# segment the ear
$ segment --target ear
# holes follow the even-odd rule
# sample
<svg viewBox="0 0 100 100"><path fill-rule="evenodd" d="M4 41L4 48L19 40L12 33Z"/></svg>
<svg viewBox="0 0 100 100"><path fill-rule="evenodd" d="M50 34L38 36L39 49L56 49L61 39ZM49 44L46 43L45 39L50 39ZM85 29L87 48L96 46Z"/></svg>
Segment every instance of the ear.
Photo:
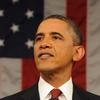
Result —
<svg viewBox="0 0 100 100"><path fill-rule="evenodd" d="M75 46L74 48L73 61L77 61L81 60L84 56L85 54L85 50L83 46Z"/></svg>

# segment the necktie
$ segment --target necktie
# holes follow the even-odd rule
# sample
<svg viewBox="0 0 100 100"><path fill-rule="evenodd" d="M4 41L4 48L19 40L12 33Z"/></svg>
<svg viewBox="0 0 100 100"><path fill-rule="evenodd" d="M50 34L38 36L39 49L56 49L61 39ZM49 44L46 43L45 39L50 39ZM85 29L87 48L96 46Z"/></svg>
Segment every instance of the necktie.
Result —
<svg viewBox="0 0 100 100"><path fill-rule="evenodd" d="M49 100L60 100L58 98L61 94L62 92L58 89L55 89L51 90L50 94L51 92L51 99Z"/></svg>

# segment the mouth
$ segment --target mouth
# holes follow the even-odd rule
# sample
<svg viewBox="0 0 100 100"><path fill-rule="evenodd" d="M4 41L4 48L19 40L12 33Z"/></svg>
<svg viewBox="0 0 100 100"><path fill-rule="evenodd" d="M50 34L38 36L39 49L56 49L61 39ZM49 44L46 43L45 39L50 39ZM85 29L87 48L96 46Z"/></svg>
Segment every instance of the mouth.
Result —
<svg viewBox="0 0 100 100"><path fill-rule="evenodd" d="M54 57L54 55L50 53L40 53L38 56L38 58L43 59L47 59L51 57Z"/></svg>

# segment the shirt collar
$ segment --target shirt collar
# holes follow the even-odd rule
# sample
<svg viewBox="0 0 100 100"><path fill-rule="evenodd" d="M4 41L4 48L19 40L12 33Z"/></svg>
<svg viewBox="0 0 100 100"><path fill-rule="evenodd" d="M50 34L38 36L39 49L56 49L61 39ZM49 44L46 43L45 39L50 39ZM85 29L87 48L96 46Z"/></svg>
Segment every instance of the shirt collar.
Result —
<svg viewBox="0 0 100 100"><path fill-rule="evenodd" d="M39 85L39 88L40 100L44 100L44 99L50 92L54 87L52 86L48 83L41 77L40 76L38 87Z"/></svg>
<svg viewBox="0 0 100 100"><path fill-rule="evenodd" d="M72 78L70 78L66 83L59 87L59 88L62 92L63 94L67 99L68 100L72 100L73 90Z"/></svg>
<svg viewBox="0 0 100 100"><path fill-rule="evenodd" d="M40 77L38 85L39 89L39 91L40 99L43 100L50 92L54 87L52 86L48 83L41 77ZM68 100L72 100L73 89L72 78L70 78L66 83L59 87L59 88L62 92L63 94L67 99Z"/></svg>

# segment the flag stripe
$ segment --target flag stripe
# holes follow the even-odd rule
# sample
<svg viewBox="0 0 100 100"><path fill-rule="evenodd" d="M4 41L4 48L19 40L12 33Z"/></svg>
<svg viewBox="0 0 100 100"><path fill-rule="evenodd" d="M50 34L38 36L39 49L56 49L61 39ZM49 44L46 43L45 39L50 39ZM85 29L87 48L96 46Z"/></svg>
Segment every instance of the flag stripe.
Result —
<svg viewBox="0 0 100 100"><path fill-rule="evenodd" d="M49 0L44 0L44 15L45 17L52 14L60 14L65 16L65 12L66 8L65 10L66 6L66 0L53 0L53 2L52 2Z"/></svg>
<svg viewBox="0 0 100 100"><path fill-rule="evenodd" d="M99 12L100 6L100 0L88 0L88 22L87 26L88 24L87 28L88 26L87 35L87 87L88 91L90 91L99 95L100 95L100 42L99 44L100 36L100 10Z"/></svg>
<svg viewBox="0 0 100 100"><path fill-rule="evenodd" d="M78 25L83 33L83 38L84 36L83 42L84 40L84 45L86 48L86 43L85 45L86 41L86 19L87 13L86 15L87 11L86 12L87 8L87 0L77 0L77 2L74 1L76 0L67 0L67 8L65 9L67 9L66 13L68 17L69 15L71 19L72 18ZM73 70L73 77L76 83L80 85L80 87L84 88L85 90L86 88L86 57L83 57L85 58L81 60L79 64L75 64L77 65L72 69L76 71L74 72Z"/></svg>
<svg viewBox="0 0 100 100"><path fill-rule="evenodd" d="M0 58L0 75L1 73L0 80L0 97L1 97L5 96L10 95L17 92L21 90L21 66L22 68L21 63L22 63L20 59L16 59L6 58Z"/></svg>
<svg viewBox="0 0 100 100"><path fill-rule="evenodd" d="M39 72L37 70L35 66L34 59L23 59L22 64L22 89L25 89L31 86L35 83L37 82L39 76Z"/></svg>

